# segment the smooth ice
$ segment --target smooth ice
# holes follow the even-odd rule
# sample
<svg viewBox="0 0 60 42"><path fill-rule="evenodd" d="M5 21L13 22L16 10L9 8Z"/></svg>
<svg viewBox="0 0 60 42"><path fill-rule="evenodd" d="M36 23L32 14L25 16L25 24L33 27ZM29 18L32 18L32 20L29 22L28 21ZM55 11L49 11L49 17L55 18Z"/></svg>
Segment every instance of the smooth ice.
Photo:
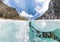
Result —
<svg viewBox="0 0 60 42"><path fill-rule="evenodd" d="M48 21L42 20L43 21L37 20L36 21L32 21L31 24L35 29L41 32L51 32L59 28L60 30L60 21L56 21L52 20L51 21L47 20Z"/></svg>
<svg viewBox="0 0 60 42"><path fill-rule="evenodd" d="M29 38L29 34L28 36L29 30L29 25L27 21L22 21L10 20L0 20L0 42L28 42Z"/></svg>

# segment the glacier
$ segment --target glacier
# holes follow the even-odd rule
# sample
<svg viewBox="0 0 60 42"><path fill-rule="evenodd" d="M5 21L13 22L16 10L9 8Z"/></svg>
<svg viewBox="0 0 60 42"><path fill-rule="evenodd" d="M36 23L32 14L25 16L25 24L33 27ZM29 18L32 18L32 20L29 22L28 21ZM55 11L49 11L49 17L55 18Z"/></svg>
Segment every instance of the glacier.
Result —
<svg viewBox="0 0 60 42"><path fill-rule="evenodd" d="M2 2L10 7L15 8L19 15L19 16L24 17L26 17L28 19L36 19L42 16L48 9L49 8L49 4L51 0L2 0ZM22 13L22 14L21 15L21 13Z"/></svg>

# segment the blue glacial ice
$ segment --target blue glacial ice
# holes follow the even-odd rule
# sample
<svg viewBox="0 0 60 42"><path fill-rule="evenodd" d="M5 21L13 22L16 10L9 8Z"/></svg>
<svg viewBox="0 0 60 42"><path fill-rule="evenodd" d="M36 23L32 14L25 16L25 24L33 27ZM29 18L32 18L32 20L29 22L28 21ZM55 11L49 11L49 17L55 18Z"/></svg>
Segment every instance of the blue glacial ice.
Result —
<svg viewBox="0 0 60 42"><path fill-rule="evenodd" d="M58 25L57 29L54 31L53 30L54 35L58 37L60 40L60 23L59 25L60 22L58 20L57 24L58 22L57 26Z"/></svg>
<svg viewBox="0 0 60 42"><path fill-rule="evenodd" d="M37 19L37 18L42 16L48 9L49 7L49 2L52 0L2 0L3 3L7 5L16 9L16 10L19 14L19 16L26 17L28 19Z"/></svg>
<svg viewBox="0 0 60 42"><path fill-rule="evenodd" d="M55 30L57 29L55 28L60 28L60 22L56 21L51 20L53 21L47 21L41 20L43 21L37 20L36 21L32 21L31 24L35 29L41 32L51 32ZM59 24L59 25L58 26L58 24Z"/></svg>
<svg viewBox="0 0 60 42"><path fill-rule="evenodd" d="M10 20L12 21L8 20L4 21L6 20L0 20L0 42L28 42L29 36L28 34L29 32L28 33L29 29L28 22L24 21L26 22L22 21L16 21Z"/></svg>
<svg viewBox="0 0 60 42"><path fill-rule="evenodd" d="M29 21L21 21L21 20L2 20L0 19L0 42L59 42L51 38L40 38L40 37L36 36L36 33L32 31L34 31L33 28L30 27L29 25ZM51 32L51 31L54 31L57 30L58 28L60 28L60 22L56 21L53 22L53 21L46 21L44 22L44 21L42 22L42 21L31 21L33 25L32 26L36 27L35 29L37 29L38 31L41 31L41 32ZM58 33L57 32L55 32L56 34L55 35L57 34L57 35L60 35L60 34L58 34L60 31ZM43 27L44 26L45 28L44 29L43 28L38 28L38 27ZM40 26L38 26L38 22ZM36 24L38 27L35 26ZM45 24L42 24L42 23L45 23ZM58 23L58 26L57 26L57 23ZM56 27L58 27L57 29ZM48 23L49 22L49 24ZM54 25L52 26L52 25ZM49 27L49 26L51 26ZM50 28L50 27L52 27ZM53 29L53 28L55 28ZM42 29L40 30L40 29ZM46 29L44 30L44 29ZM40 23L39 22L40 22ZM35 23L35 24L34 24ZM41 23L41 24L40 23ZM50 23L51 23L51 24ZM50 24L50 25L49 25ZM42 26L43 25L43 26ZM49 31L50 30L50 31Z"/></svg>

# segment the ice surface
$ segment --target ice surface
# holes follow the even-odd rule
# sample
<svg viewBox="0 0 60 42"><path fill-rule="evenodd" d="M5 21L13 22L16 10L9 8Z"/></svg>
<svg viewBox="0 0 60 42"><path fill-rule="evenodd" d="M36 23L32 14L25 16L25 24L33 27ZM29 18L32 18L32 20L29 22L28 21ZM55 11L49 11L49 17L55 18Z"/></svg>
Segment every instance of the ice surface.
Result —
<svg viewBox="0 0 60 42"><path fill-rule="evenodd" d="M60 28L60 21L46 21L42 20L44 21L36 20L38 21L32 21L31 25L37 30L41 32L51 32L57 29L58 28Z"/></svg>
<svg viewBox="0 0 60 42"><path fill-rule="evenodd" d="M33 28L29 26L29 21L21 21L21 20L3 20L3 19L0 19L0 42L59 42L51 38L41 38L37 36L35 30ZM47 31L48 32L54 31L58 29L60 29L60 21L40 21L40 20L39 21L31 21L33 27L34 25L35 29L37 29L38 31L46 32ZM59 33L60 31L58 33L56 32L55 33L57 33L57 35L60 35ZM36 25L39 26L36 28L35 24ZM58 23L58 26L57 26L57 23ZM59 27L56 29L56 27ZM49 22L49 25L48 22ZM36 23L34 24L34 23ZM52 23L50 24L50 23ZM52 25L54 25L52 26ZM49 27L49 26L51 26ZM40 27L38 28L38 27ZM50 28L50 27L52 27ZM40 23L39 22L40 22ZM41 27L41 28L40 28ZM40 30L41 29L41 30ZM49 30L50 30L50 31ZM56 34L55 34L56 35ZM60 37L60 36L59 37Z"/></svg>
<svg viewBox="0 0 60 42"><path fill-rule="evenodd" d="M20 21L8 20L0 20L0 42L27 42L29 39L29 34L28 36L29 30L29 25L27 21Z"/></svg>

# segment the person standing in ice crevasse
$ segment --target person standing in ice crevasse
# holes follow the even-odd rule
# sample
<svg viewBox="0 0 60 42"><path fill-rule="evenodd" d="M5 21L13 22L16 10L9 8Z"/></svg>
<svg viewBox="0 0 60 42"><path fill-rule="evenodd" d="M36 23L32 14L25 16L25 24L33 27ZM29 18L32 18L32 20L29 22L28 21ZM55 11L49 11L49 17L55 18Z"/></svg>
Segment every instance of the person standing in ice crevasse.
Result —
<svg viewBox="0 0 60 42"><path fill-rule="evenodd" d="M16 9L16 10L19 14L19 16L24 17L26 17L28 19L37 19L37 18L42 16L48 9L49 5L49 2L52 0L2 0L3 3L7 5Z"/></svg>

